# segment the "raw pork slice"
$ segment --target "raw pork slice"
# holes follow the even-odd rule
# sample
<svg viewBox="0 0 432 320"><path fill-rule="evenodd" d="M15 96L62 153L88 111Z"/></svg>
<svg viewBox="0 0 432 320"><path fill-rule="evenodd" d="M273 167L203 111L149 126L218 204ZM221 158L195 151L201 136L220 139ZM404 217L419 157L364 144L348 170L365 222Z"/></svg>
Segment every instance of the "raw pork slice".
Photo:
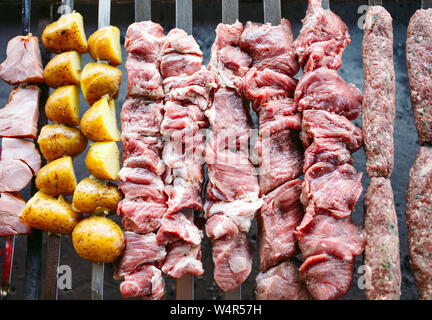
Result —
<svg viewBox="0 0 432 320"><path fill-rule="evenodd" d="M33 173L29 166L24 162L20 160L6 160L0 159L0 192L13 192L20 191L26 187L30 182L33 176Z"/></svg>
<svg viewBox="0 0 432 320"><path fill-rule="evenodd" d="M37 125L39 114L39 101L40 89L35 85L32 85L24 87L19 87L13 90L10 95L8 104L4 108L0 109L0 137L26 137L35 139L37 135Z"/></svg>
<svg viewBox="0 0 432 320"><path fill-rule="evenodd" d="M121 283L120 288L121 293L124 298L132 298L130 297L139 298L137 297L143 298L147 300L159 300L164 298L165 292L165 286L163 277L161 271L153 265L144 265L131 274L126 276L123 282Z"/></svg>
<svg viewBox="0 0 432 320"><path fill-rule="evenodd" d="M26 204L19 193L0 193L0 237L22 234L27 234L31 233L31 228L26 225L21 219L22 213L24 209Z"/></svg>
<svg viewBox="0 0 432 320"><path fill-rule="evenodd" d="M12 85L16 85L34 82L43 82L43 73L41 56L39 48L39 43L38 38L30 34L27 36L17 36L13 38L8 42L6 56L7 54L7 58L0 66L0 78Z"/></svg>
<svg viewBox="0 0 432 320"><path fill-rule="evenodd" d="M2 145L1 160L20 160L26 163L31 169L34 174L38 172L41 166L41 159L40 155L33 142L26 140L22 139L8 138L2 138Z"/></svg>
<svg viewBox="0 0 432 320"><path fill-rule="evenodd" d="M167 249L167 255L165 259L161 270L166 274L172 277L177 279L182 277L187 274L192 274L196 276L202 275L204 271L201 260L201 245L192 245L183 241L179 240L170 244Z"/></svg>

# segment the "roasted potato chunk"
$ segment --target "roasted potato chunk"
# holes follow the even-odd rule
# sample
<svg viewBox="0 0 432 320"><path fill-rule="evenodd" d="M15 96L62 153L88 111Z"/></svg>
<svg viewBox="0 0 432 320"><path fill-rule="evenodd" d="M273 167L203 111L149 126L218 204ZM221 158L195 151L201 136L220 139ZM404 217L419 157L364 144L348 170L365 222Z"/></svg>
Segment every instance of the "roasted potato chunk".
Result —
<svg viewBox="0 0 432 320"><path fill-rule="evenodd" d="M56 88L67 85L79 85L81 76L81 58L80 54L76 51L68 51L55 56L49 61L44 70L44 80L47 85L53 88Z"/></svg>
<svg viewBox="0 0 432 320"><path fill-rule="evenodd" d="M88 152L85 160L86 166L89 172L94 176L101 179L110 180L116 180L118 176L118 172L120 171L120 159L119 161L120 152L116 142L94 142L91 146Z"/></svg>
<svg viewBox="0 0 432 320"><path fill-rule="evenodd" d="M37 141L41 152L48 161L52 161L63 156L68 156L75 157L82 153L86 148L88 140L81 132L78 128L67 127L67 126L60 124L47 124L42 128Z"/></svg>
<svg viewBox="0 0 432 320"><path fill-rule="evenodd" d="M81 87L85 100L91 105L106 95L112 98L117 99L121 83L121 70L119 69L104 63L96 63L90 62L83 68L81 78Z"/></svg>
<svg viewBox="0 0 432 320"><path fill-rule="evenodd" d="M76 187L76 179L72 161L72 159L69 155L55 160L49 163L40 169L37 174L35 179L36 187L41 191L45 193L53 195L66 194L73 194Z"/></svg>
<svg viewBox="0 0 432 320"><path fill-rule="evenodd" d="M80 122L81 130L88 139L98 142L109 141L120 141L120 133L117 126L115 101L105 96L95 103L84 114Z"/></svg>
<svg viewBox="0 0 432 320"><path fill-rule="evenodd" d="M89 37L88 44L88 51L94 61L102 60L106 60L110 65L117 66L122 64L122 55L120 41L120 31L118 27L112 26L107 26L96 31Z"/></svg>
<svg viewBox="0 0 432 320"><path fill-rule="evenodd" d="M42 41L45 47L50 51L54 53L57 53L74 50L80 53L87 53L87 43L82 15L77 12L62 15L58 20L48 25L44 30L42 36Z"/></svg>
<svg viewBox="0 0 432 320"><path fill-rule="evenodd" d="M79 126L79 86L75 85L66 85L58 88L51 94L47 100L45 107L45 111L47 118L53 122L58 123L64 124L72 126Z"/></svg>
<svg viewBox="0 0 432 320"><path fill-rule="evenodd" d="M97 216L91 216L80 221L76 226L72 233L72 239L73 245L76 251L81 258L89 260L93 262L102 263L111 263L117 260L124 250L125 242L123 233L120 227L114 222L108 218Z"/></svg>
<svg viewBox="0 0 432 320"><path fill-rule="evenodd" d="M81 214L73 210L71 204L68 202L61 196L57 199L50 195L39 191L28 201L22 215L22 219L27 225L37 229L58 234L67 235L71 234L81 217Z"/></svg>
<svg viewBox="0 0 432 320"><path fill-rule="evenodd" d="M115 214L116 212L118 203L123 199L123 195L114 183L105 183L98 179L91 176L80 181L77 186L74 193L72 203L74 210L81 212L99 214Z"/></svg>

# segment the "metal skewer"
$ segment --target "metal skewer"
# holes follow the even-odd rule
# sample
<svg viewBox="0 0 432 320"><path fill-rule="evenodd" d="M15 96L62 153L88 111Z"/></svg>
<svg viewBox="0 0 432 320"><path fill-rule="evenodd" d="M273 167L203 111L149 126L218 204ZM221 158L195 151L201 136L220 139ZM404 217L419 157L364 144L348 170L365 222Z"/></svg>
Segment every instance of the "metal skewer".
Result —
<svg viewBox="0 0 432 320"><path fill-rule="evenodd" d="M432 8L432 0L422 0L421 3L421 8L425 9Z"/></svg>
<svg viewBox="0 0 432 320"><path fill-rule="evenodd" d="M103 300L104 278L104 263L99 263L93 262L92 265L91 291L91 300ZM99 29L110 25L111 4L111 0L99 0L98 5L98 27ZM97 62L103 62L98 60Z"/></svg>
<svg viewBox="0 0 432 320"><path fill-rule="evenodd" d="M192 35L193 29L193 11L192 0L176 0L176 27L183 30L188 34ZM192 274L187 274L181 278L177 279L176 284L176 300L194 300L194 278ZM194 213L193 209L183 209L182 213L186 215L186 217L193 217Z"/></svg>
<svg viewBox="0 0 432 320"><path fill-rule="evenodd" d="M263 1L264 9L264 21L265 23L269 22L273 25L279 25L281 21L281 4L280 0L265 0Z"/></svg>
<svg viewBox="0 0 432 320"><path fill-rule="evenodd" d="M45 280L44 299L49 300L58 300L58 287L57 283L58 275L58 267L60 262L61 246L61 236L53 233L48 233L46 252L46 263ZM62 15L70 13L73 11L74 4L74 0L62 0L59 9L58 13Z"/></svg>

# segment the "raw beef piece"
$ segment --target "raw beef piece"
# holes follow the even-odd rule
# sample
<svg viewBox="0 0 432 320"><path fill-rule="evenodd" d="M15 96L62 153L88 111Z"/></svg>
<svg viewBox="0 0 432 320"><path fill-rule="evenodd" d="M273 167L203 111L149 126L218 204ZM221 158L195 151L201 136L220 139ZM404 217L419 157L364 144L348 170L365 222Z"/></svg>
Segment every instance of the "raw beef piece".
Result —
<svg viewBox="0 0 432 320"><path fill-rule="evenodd" d="M300 79L295 90L294 99L298 106L298 111L302 112L307 109L316 109L329 111L345 117L350 120L354 120L360 115L363 97L361 91L353 84L345 82L338 74L337 71L323 67L314 70L310 72L306 72Z"/></svg>
<svg viewBox="0 0 432 320"><path fill-rule="evenodd" d="M165 294L164 290L165 290L164 280L161 271L153 265L144 265L137 269L134 273L125 276L124 281L121 283L120 288L121 293L124 298L132 298L130 297L138 298L138 297L150 300L158 300L163 299Z"/></svg>
<svg viewBox="0 0 432 320"><path fill-rule="evenodd" d="M432 215L429 210L432 206L432 148L428 146L421 146L410 171L408 185L406 195L406 221L408 229L408 245L410 257L410 262L420 299L425 300L432 300L432 238Z"/></svg>
<svg viewBox="0 0 432 320"><path fill-rule="evenodd" d="M129 53L138 55L141 59L149 63L158 64L161 47L165 39L162 26L151 21L143 21L141 22L133 23L128 27L125 39L125 47L127 52Z"/></svg>
<svg viewBox="0 0 432 320"><path fill-rule="evenodd" d="M161 123L163 119L162 110L163 112L163 103L158 101L155 102L137 98L128 98L123 105L121 111L121 129L123 133L135 133L143 135L155 135L159 134Z"/></svg>
<svg viewBox="0 0 432 320"><path fill-rule="evenodd" d="M152 233L148 233L143 235L128 231L124 232L125 242L125 248L123 254L119 260L114 264L115 270L114 278L117 280L121 280L125 276L129 275L135 271L139 267L145 264L157 262L164 259L166 255L165 247L156 241L156 234Z"/></svg>
<svg viewBox="0 0 432 320"><path fill-rule="evenodd" d="M214 93L213 102L209 110L205 113L209 120L213 134L217 135L224 131L229 130L234 133L237 131L241 132L246 129L250 129L250 122L248 113L244 102L235 90L225 88L220 88Z"/></svg>
<svg viewBox="0 0 432 320"><path fill-rule="evenodd" d="M271 133L266 129L262 128L260 131L255 147L258 156L260 165L260 188L262 193L265 194L284 183L298 177L302 174L303 160L303 149L300 142L297 131L287 129L277 132Z"/></svg>
<svg viewBox="0 0 432 320"><path fill-rule="evenodd" d="M135 198L133 199L123 199L119 204L117 208L117 213L122 219L122 227L126 230L145 234L157 230L161 224L162 218L167 209L166 205L163 203L147 202L140 198Z"/></svg>
<svg viewBox="0 0 432 320"><path fill-rule="evenodd" d="M296 228L300 223L303 216L303 208L299 199L302 188L302 181L298 179L287 182L268 194L264 198L264 203L257 216L257 220L259 228L258 245L260 260L260 270L264 272L282 260L285 260L294 254L296 250L296 236L295 234Z"/></svg>
<svg viewBox="0 0 432 320"><path fill-rule="evenodd" d="M328 255L324 254L321 255L313 256L305 260L299 269L300 278L304 281L309 292L315 300L328 300L341 298L343 296L347 293L351 286L353 276L354 260L350 261L345 260Z"/></svg>
<svg viewBox="0 0 432 320"><path fill-rule="evenodd" d="M143 168L133 168L123 167L119 172L119 177L117 181L119 189L122 191L127 199L141 198L145 201L160 203L162 204L166 202L166 197L164 193L164 184L160 176L155 175L153 172Z"/></svg>
<svg viewBox="0 0 432 320"><path fill-rule="evenodd" d="M179 211L185 208L191 208L197 211L202 210L202 197L201 199L202 186L200 182L192 182L178 177L174 179L174 180L172 185L165 186L165 192L168 196L168 200L166 203L168 207L167 213L174 213Z"/></svg>
<svg viewBox="0 0 432 320"><path fill-rule="evenodd" d="M282 19L281 24L277 26L273 26L269 23L265 24L259 24L248 21L241 36L240 48L249 54L252 58L253 64L257 69L262 70L268 68L279 72L289 76L294 76L299 71L299 66L293 45L293 32L291 24L287 19Z"/></svg>
<svg viewBox="0 0 432 320"><path fill-rule="evenodd" d="M127 71L127 91L129 97L135 97L146 98L154 100L162 99L164 97L164 93L162 85L162 78L157 66L155 63L149 63L140 59L138 55L129 54L126 60L125 66Z"/></svg>
<svg viewBox="0 0 432 320"><path fill-rule="evenodd" d="M336 167L330 164L321 162L315 164L306 172L301 197L301 201L305 208L305 215L297 231L301 231L311 223L314 216L320 214L326 214L338 219L349 217L354 209L354 206L360 197L362 192L362 184L361 186L362 173L357 171L353 166L346 164Z"/></svg>
<svg viewBox="0 0 432 320"><path fill-rule="evenodd" d="M163 217L160 228L157 234L157 241L161 244L166 244L181 239L188 243L195 245L200 245L203 234L195 225L192 220L193 218L192 216L189 220L182 212L175 212L173 213L166 213Z"/></svg>
<svg viewBox="0 0 432 320"><path fill-rule="evenodd" d="M216 214L222 214L225 216L230 218L237 226L240 231L244 232L248 232L251 226L252 221L257 210L261 207L264 202L258 196L254 199L248 199L229 201L207 201L205 207L205 217L208 218Z"/></svg>
<svg viewBox="0 0 432 320"><path fill-rule="evenodd" d="M297 266L292 261L286 261L270 269L264 273L259 273L256 279L255 296L256 300L309 300L311 297L304 284L300 279Z"/></svg>
<svg viewBox="0 0 432 320"><path fill-rule="evenodd" d="M210 142L206 147L206 152L205 156L208 169L209 184L207 190L207 197L212 200L231 201L244 199L249 200L254 200L258 198L259 188L256 170L244 153L238 152L233 152L229 150L214 150L214 143Z"/></svg>
<svg viewBox="0 0 432 320"><path fill-rule="evenodd" d="M157 175L162 175L165 170L165 166L160 157L163 145L162 141L156 137L150 137L140 136L136 134L128 134L123 132L122 136L123 154L122 159L123 167L128 167L133 168L137 167L149 169Z"/></svg>
<svg viewBox="0 0 432 320"><path fill-rule="evenodd" d="M304 258L326 253L340 258L349 261L353 260L353 255L358 255L363 251L365 243L365 235L359 226L352 223L349 218L345 219L335 219L332 217L324 215L316 215L308 226L297 233L299 247Z"/></svg>
<svg viewBox="0 0 432 320"><path fill-rule="evenodd" d="M237 21L233 25L219 23L216 29L216 38L211 49L211 57L209 65L209 69L213 71L217 76L217 80L221 87L228 87L238 91L238 89L244 76L245 76L252 64L252 60L250 56L239 48L243 27L242 23Z"/></svg>
<svg viewBox="0 0 432 320"><path fill-rule="evenodd" d="M422 144L426 142L432 145L432 108L429 107L432 105L432 97L431 93L432 87L432 78L430 73L432 62L432 52L430 49L432 45L432 8L427 9L418 9L410 19L407 32L406 51L407 68L411 92L411 99L413 114L419 138L419 142Z"/></svg>
<svg viewBox="0 0 432 320"><path fill-rule="evenodd" d="M341 20L339 16L334 13L330 10L323 9L321 5L321 0L309 0L306 15L302 21L303 25L299 35L294 43L295 49L304 72L308 72L320 67L325 66L331 69L338 69L342 63L342 55L344 50L351 41L346 24Z"/></svg>
<svg viewBox="0 0 432 320"><path fill-rule="evenodd" d="M346 118L323 110L305 110L303 113L302 130L300 136L303 144L306 149L305 154L305 161L303 171L304 173L314 164L320 162L325 162L337 165L341 165L345 163L354 163L350 152L355 152L362 146L363 138L361 129L357 127Z"/></svg>
<svg viewBox="0 0 432 320"><path fill-rule="evenodd" d="M188 35L185 31L181 29L176 28L169 31L165 39L164 43L162 47L162 54L165 54L175 52L181 54L192 54L200 56L202 52L198 44L192 35Z"/></svg>
<svg viewBox="0 0 432 320"><path fill-rule="evenodd" d="M243 79L241 86L241 92L246 99L253 101L254 109L258 109L260 104L272 99L279 99L293 96L297 84L297 80L291 77L270 69L259 70L255 67L252 67Z"/></svg>
<svg viewBox="0 0 432 320"><path fill-rule="evenodd" d="M26 163L21 160L6 160L0 159L0 192L13 192L20 191L26 187L30 182L33 176L33 173L31 169Z"/></svg>
<svg viewBox="0 0 432 320"><path fill-rule="evenodd" d="M277 132L284 129L301 130L301 113L296 112L296 107L293 99L287 97L279 100L270 100L260 105L258 110L256 110L259 114L259 120L260 130L267 130L271 133Z"/></svg>
<svg viewBox="0 0 432 320"><path fill-rule="evenodd" d="M35 85L31 85L24 87L19 87L11 91L8 104L4 108L0 109L0 137L26 137L35 139L37 135L37 125L39 114L39 101L40 89Z"/></svg>
<svg viewBox="0 0 432 320"><path fill-rule="evenodd" d="M166 274L172 277L177 279L182 277L187 274L192 274L196 276L203 275L204 271L201 260L201 245L197 245L195 246L180 240L170 244L167 249L167 255L165 259L161 270Z"/></svg>
<svg viewBox="0 0 432 320"><path fill-rule="evenodd" d="M17 85L32 82L43 82L43 72L41 56L39 46L38 38L30 34L27 36L17 36L8 41L7 48L6 59L0 66L0 78L12 85Z"/></svg>
<svg viewBox="0 0 432 320"><path fill-rule="evenodd" d="M29 166L33 173L36 174L39 170L41 166L41 159L40 155L33 142L26 140L22 139L8 138L2 138L2 143L1 160L20 160Z"/></svg>
<svg viewBox="0 0 432 320"><path fill-rule="evenodd" d="M207 219L206 224L206 233L209 238L214 239L218 239L223 237L227 235L231 238L236 237L239 231L237 226L232 219L225 215L221 214L215 214Z"/></svg>
<svg viewBox="0 0 432 320"><path fill-rule="evenodd" d="M243 283L250 274L252 267L252 257L253 249L247 238L247 233L239 232L234 236L227 235L216 240L212 240L212 251L214 266L214 278L219 287L224 291L233 290Z"/></svg>
<svg viewBox="0 0 432 320"><path fill-rule="evenodd" d="M210 92L217 86L215 77L213 73L203 67L200 71L188 76L178 77L171 77L163 81L166 98L173 101L181 101L184 103L190 103L196 105L202 110L207 110L210 100Z"/></svg>
<svg viewBox="0 0 432 320"><path fill-rule="evenodd" d="M31 233L31 228L26 225L21 219L22 213L24 209L26 204L19 193L17 192L15 193L0 193L0 237L22 234L27 234Z"/></svg>

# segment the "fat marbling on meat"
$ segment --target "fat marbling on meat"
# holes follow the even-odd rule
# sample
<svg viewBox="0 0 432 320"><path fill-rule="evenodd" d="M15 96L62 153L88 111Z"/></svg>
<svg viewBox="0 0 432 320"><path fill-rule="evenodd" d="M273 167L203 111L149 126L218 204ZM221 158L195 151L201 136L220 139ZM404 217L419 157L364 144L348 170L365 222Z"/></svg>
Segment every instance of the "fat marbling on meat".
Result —
<svg viewBox="0 0 432 320"><path fill-rule="evenodd" d="M411 267L417 286L420 299L428 300L432 300L432 216L431 212L432 198L432 148L428 146L421 146L410 171L409 176L408 186L406 194L406 221L408 229L408 245Z"/></svg>

